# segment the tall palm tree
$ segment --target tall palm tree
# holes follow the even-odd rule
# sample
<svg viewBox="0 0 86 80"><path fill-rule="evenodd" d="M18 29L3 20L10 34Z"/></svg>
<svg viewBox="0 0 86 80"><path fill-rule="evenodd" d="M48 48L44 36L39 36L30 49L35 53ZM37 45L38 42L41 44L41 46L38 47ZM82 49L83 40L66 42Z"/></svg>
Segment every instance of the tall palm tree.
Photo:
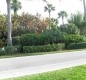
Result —
<svg viewBox="0 0 86 80"><path fill-rule="evenodd" d="M58 14L59 17L57 18L62 18L62 22L64 26L64 18L68 16L66 12L64 11L60 11Z"/></svg>
<svg viewBox="0 0 86 80"><path fill-rule="evenodd" d="M22 3L17 0L12 0L11 7L11 8L14 12L14 15L17 15L17 11L22 8L21 4Z"/></svg>
<svg viewBox="0 0 86 80"><path fill-rule="evenodd" d="M86 7L85 0L83 0L83 4L84 10L84 18L86 22Z"/></svg>
<svg viewBox="0 0 86 80"><path fill-rule="evenodd" d="M7 15L8 25L8 29L7 42L7 46L12 46L12 29L11 16L11 5L10 7L11 0L6 0L7 4Z"/></svg>
<svg viewBox="0 0 86 80"><path fill-rule="evenodd" d="M50 21L51 17L51 12L54 11L55 11L55 7L51 4L48 3L44 8L45 13L47 11L49 14L49 28L51 23Z"/></svg>

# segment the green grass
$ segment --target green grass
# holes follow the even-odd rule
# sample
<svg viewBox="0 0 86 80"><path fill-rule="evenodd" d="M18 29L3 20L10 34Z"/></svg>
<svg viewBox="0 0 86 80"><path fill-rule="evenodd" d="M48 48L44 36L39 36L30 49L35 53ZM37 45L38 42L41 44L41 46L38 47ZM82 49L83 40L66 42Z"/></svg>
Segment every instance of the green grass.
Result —
<svg viewBox="0 0 86 80"><path fill-rule="evenodd" d="M77 49L73 50L68 50L56 51L48 52L44 52L32 53L22 53L12 54L2 55L1 54L0 59L4 58L8 58L19 57L30 56L39 55L52 54L59 53L70 52L77 51L86 50L86 49Z"/></svg>
<svg viewBox="0 0 86 80"><path fill-rule="evenodd" d="M59 71L54 71L46 73L45 73L34 75L21 77L9 79L4 79L7 80L86 80L86 65L82 66L80 66L66 69L58 70Z"/></svg>

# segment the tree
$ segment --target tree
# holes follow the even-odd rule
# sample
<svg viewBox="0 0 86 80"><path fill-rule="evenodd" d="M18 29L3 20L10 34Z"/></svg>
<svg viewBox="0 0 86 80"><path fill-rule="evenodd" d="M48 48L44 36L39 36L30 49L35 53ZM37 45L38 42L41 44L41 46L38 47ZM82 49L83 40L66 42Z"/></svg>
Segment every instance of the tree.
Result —
<svg viewBox="0 0 86 80"><path fill-rule="evenodd" d="M86 25L85 27L86 21L85 23L84 16L79 12L75 14L71 14L70 18L68 19L68 23L72 23L76 25L80 30L80 34L86 34Z"/></svg>
<svg viewBox="0 0 86 80"><path fill-rule="evenodd" d="M64 32L68 34L80 34L80 30L79 29L75 24L72 23L68 24L60 25L60 29L63 33Z"/></svg>
<svg viewBox="0 0 86 80"><path fill-rule="evenodd" d="M47 3L47 4L44 8L45 13L47 11L49 14L49 29L50 27L51 21L50 23L51 16L51 12L55 10L55 7L51 4Z"/></svg>
<svg viewBox="0 0 86 80"><path fill-rule="evenodd" d="M72 23L78 26L79 27L83 21L84 21L83 16L80 12L75 13L77 14L71 14L70 18L68 19L68 23Z"/></svg>
<svg viewBox="0 0 86 80"><path fill-rule="evenodd" d="M17 11L22 8L21 4L22 3L17 0L12 0L11 7L11 8L14 12L14 15L17 15Z"/></svg>
<svg viewBox="0 0 86 80"><path fill-rule="evenodd" d="M84 10L84 19L86 22L86 9L85 0L83 0L83 4Z"/></svg>
<svg viewBox="0 0 86 80"><path fill-rule="evenodd" d="M11 0L6 0L7 4L7 17L8 25L8 29L7 42L7 46L12 46L12 29L11 16L11 5L10 7Z"/></svg>
<svg viewBox="0 0 86 80"><path fill-rule="evenodd" d="M59 17L57 18L62 18L62 22L64 26L64 18L68 16L66 12L64 11L60 11L58 14Z"/></svg>

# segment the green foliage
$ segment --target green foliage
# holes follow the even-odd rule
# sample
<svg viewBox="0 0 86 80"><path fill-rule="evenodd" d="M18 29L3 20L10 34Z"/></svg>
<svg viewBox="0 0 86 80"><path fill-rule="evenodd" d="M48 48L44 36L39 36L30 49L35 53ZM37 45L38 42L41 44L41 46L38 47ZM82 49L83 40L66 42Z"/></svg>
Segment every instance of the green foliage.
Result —
<svg viewBox="0 0 86 80"><path fill-rule="evenodd" d="M15 54L20 52L20 47L18 46L8 46L10 47L6 47L0 48L0 55L6 55Z"/></svg>
<svg viewBox="0 0 86 80"><path fill-rule="evenodd" d="M56 51L61 50L65 48L65 44L61 43L63 44L58 44L48 45L36 46L24 46L23 48L23 52L26 53L30 53L41 52L45 52Z"/></svg>
<svg viewBox="0 0 86 80"><path fill-rule="evenodd" d="M48 37L52 38L50 40L51 45L53 43L62 43L63 41L63 40L65 33L62 32L58 29L53 29L55 28L48 30L47 30L43 33L49 36Z"/></svg>
<svg viewBox="0 0 86 80"><path fill-rule="evenodd" d="M81 35L76 35L70 34L72 35L65 35L64 37L65 43L77 43L82 42L86 42L86 37Z"/></svg>
<svg viewBox="0 0 86 80"><path fill-rule="evenodd" d="M17 0L12 0L11 7L11 8L14 12L14 15L17 15L17 11L22 8L21 4L22 3Z"/></svg>
<svg viewBox="0 0 86 80"><path fill-rule="evenodd" d="M44 8L45 13L47 10L49 14L50 13L52 13L50 12L55 10L55 7L51 4L47 4Z"/></svg>
<svg viewBox="0 0 86 80"><path fill-rule="evenodd" d="M76 25L80 30L80 34L86 35L86 23L84 19L84 16L79 12L75 14L71 14L70 18L68 19L68 23L72 23Z"/></svg>
<svg viewBox="0 0 86 80"><path fill-rule="evenodd" d="M46 30L44 33L40 34L23 34L20 38L20 42L22 46L26 46L39 45L44 45L58 43L63 43L64 33L63 33L60 31L56 29L52 29L50 30Z"/></svg>
<svg viewBox="0 0 86 80"><path fill-rule="evenodd" d="M17 53L18 52L18 48L17 47L9 46L10 47L5 47L5 52L9 54L13 53Z"/></svg>
<svg viewBox="0 0 86 80"><path fill-rule="evenodd" d="M0 49L0 56L3 55L7 54L6 53L1 47Z"/></svg>
<svg viewBox="0 0 86 80"><path fill-rule="evenodd" d="M76 25L72 23L68 24L62 25L60 25L60 29L62 32L66 32L68 34L80 34L80 31Z"/></svg>
<svg viewBox="0 0 86 80"><path fill-rule="evenodd" d="M38 37L38 35L36 34L24 34L20 37L20 41L23 46L28 46L37 45Z"/></svg>
<svg viewBox="0 0 86 80"><path fill-rule="evenodd" d="M58 18L62 18L62 22L64 26L64 18L68 16L66 11L60 11L58 14Z"/></svg>
<svg viewBox="0 0 86 80"><path fill-rule="evenodd" d="M5 44L0 38L0 47L3 47Z"/></svg>
<svg viewBox="0 0 86 80"><path fill-rule="evenodd" d="M21 45L20 44L20 37L18 35L17 37L13 37L12 40L13 46Z"/></svg>
<svg viewBox="0 0 86 80"><path fill-rule="evenodd" d="M66 48L71 49L81 49L86 48L86 42L84 43L74 43L68 44L70 45Z"/></svg>
<svg viewBox="0 0 86 80"><path fill-rule="evenodd" d="M71 14L70 18L68 20L69 23L72 23L78 26L79 28L81 24L84 20L84 19L83 15L79 12L75 13L77 14Z"/></svg>
<svg viewBox="0 0 86 80"><path fill-rule="evenodd" d="M66 43L67 44L72 43L85 42L86 42L86 37L81 35L79 35L75 34L77 35L71 34L62 33L60 30L52 29L50 30L46 30L44 33L40 34L25 34L20 37L20 42L22 46L30 46L43 45L53 44L56 43L54 44L61 43Z"/></svg>
<svg viewBox="0 0 86 80"><path fill-rule="evenodd" d="M51 19L51 29L54 29L52 28L57 29L58 28L57 24L58 26L58 19L52 18Z"/></svg>

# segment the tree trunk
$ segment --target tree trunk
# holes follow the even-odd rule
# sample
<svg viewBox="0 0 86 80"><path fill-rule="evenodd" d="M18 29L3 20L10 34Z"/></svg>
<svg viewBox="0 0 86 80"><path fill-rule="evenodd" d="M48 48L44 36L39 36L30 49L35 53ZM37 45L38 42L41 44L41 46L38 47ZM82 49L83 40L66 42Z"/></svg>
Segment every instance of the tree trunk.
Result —
<svg viewBox="0 0 86 80"><path fill-rule="evenodd" d="M85 0L83 0L83 4L84 10L84 17L86 23L86 9Z"/></svg>
<svg viewBox="0 0 86 80"><path fill-rule="evenodd" d="M64 26L64 18L62 16L62 22Z"/></svg>
<svg viewBox="0 0 86 80"><path fill-rule="evenodd" d="M7 4L7 15L8 25L8 29L7 42L7 46L12 46L12 29L11 16L11 9L10 4L11 0L6 0Z"/></svg>
<svg viewBox="0 0 86 80"><path fill-rule="evenodd" d="M18 15L17 14L17 11L15 9L14 11L14 16Z"/></svg>

